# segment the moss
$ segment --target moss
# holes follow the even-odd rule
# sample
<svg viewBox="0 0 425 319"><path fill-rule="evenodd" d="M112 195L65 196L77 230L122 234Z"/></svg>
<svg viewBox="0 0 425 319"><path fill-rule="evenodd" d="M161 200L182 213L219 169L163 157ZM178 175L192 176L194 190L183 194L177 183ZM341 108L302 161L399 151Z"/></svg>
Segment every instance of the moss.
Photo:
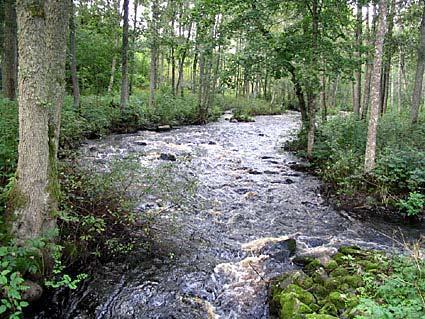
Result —
<svg viewBox="0 0 425 319"><path fill-rule="evenodd" d="M286 290L287 292L294 293L300 301L308 305L314 303L315 299L313 295L309 292L298 286L294 284L292 284L288 286Z"/></svg>
<svg viewBox="0 0 425 319"><path fill-rule="evenodd" d="M11 181L9 190L6 196L7 196L7 211L12 212L19 209L24 208L28 201L28 199L26 196L20 189L17 185L16 179L15 179Z"/></svg>
<svg viewBox="0 0 425 319"><path fill-rule="evenodd" d="M332 303L326 303L319 311L320 314L324 314L333 315L337 316L338 314L338 308Z"/></svg>
<svg viewBox="0 0 425 319"><path fill-rule="evenodd" d="M322 266L319 260L315 259L314 259L305 266L304 270L307 272L313 272L321 267L323 267Z"/></svg>
<svg viewBox="0 0 425 319"><path fill-rule="evenodd" d="M349 275L349 270L348 270L344 267L343 266L339 266L330 273L331 277L343 277Z"/></svg>
<svg viewBox="0 0 425 319"><path fill-rule="evenodd" d="M281 303L280 318L283 319L302 319L304 314L313 313L310 307L304 303L300 301L295 293L289 292L291 293L282 293L280 296L280 305Z"/></svg>
<svg viewBox="0 0 425 319"><path fill-rule="evenodd" d="M308 314L304 317L307 319L339 319L336 317L331 315L323 314Z"/></svg>
<svg viewBox="0 0 425 319"><path fill-rule="evenodd" d="M361 277L357 275L351 275L343 277L343 282L347 284L351 288L357 288L363 286L363 281Z"/></svg>
<svg viewBox="0 0 425 319"><path fill-rule="evenodd" d="M338 263L333 259L331 259L328 263L325 268L326 270L331 271L337 268L338 267Z"/></svg>
<svg viewBox="0 0 425 319"><path fill-rule="evenodd" d="M34 0L30 2L25 6L26 11L29 12L30 16L36 18L34 17L44 18L45 16L44 6L43 5L41 1Z"/></svg>

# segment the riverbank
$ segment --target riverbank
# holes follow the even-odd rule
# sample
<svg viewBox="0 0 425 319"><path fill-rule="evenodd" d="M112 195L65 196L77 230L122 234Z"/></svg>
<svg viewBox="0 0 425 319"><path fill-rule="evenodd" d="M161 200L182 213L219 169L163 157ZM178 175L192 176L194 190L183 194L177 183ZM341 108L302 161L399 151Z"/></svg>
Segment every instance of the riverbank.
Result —
<svg viewBox="0 0 425 319"><path fill-rule="evenodd" d="M318 127L314 152L307 165L301 168L319 176L326 184L324 191L331 203L341 209L349 211L362 218L368 218L389 219L397 223L423 224L425 213L425 130L422 124L412 126L407 115L399 118L399 114L386 113L381 119L378 130L377 151L377 164L373 172L367 174L363 173L364 153L366 143L367 123L350 115L339 116L333 117ZM287 144L287 149L293 151L301 157L305 157L305 148L306 138L302 131L296 139Z"/></svg>

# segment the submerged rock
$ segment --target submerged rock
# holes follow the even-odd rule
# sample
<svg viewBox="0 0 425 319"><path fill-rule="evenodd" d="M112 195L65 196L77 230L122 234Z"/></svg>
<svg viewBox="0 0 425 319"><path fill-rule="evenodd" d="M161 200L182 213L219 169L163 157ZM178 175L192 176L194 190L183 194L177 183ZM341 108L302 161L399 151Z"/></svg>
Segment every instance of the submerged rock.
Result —
<svg viewBox="0 0 425 319"><path fill-rule="evenodd" d="M175 162L177 159L175 155L173 154L165 153L161 153L159 159L166 161L171 161Z"/></svg>

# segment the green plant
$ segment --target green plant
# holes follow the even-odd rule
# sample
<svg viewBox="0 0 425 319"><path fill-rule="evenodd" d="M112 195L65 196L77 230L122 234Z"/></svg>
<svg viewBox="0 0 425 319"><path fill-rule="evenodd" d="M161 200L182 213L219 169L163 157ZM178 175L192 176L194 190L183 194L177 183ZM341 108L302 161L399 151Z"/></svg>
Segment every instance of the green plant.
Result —
<svg viewBox="0 0 425 319"><path fill-rule="evenodd" d="M372 285L366 290L360 290L362 299L355 311L360 314L356 316L356 319L382 318L397 319L425 318L425 281L424 270L425 264L423 260L407 257L393 257L390 269L390 273L381 275L382 279L381 283L377 285Z"/></svg>
<svg viewBox="0 0 425 319"><path fill-rule="evenodd" d="M401 198L397 204L397 205L402 213L405 214L410 217L419 215L423 210L425 206L425 195L422 194L417 192L411 192L406 200L402 200Z"/></svg>

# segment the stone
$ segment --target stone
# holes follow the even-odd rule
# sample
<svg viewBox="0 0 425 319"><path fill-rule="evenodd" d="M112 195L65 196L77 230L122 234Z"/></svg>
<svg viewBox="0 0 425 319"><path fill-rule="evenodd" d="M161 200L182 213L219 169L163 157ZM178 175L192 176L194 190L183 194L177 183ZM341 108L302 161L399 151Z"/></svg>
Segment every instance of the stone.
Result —
<svg viewBox="0 0 425 319"><path fill-rule="evenodd" d="M32 281L27 280L22 284L27 287L29 287L24 291L22 293L22 300L26 301L30 303L38 301L42 296L43 292L43 289L39 284Z"/></svg>
<svg viewBox="0 0 425 319"><path fill-rule="evenodd" d="M159 132L166 132L171 130L172 129L171 125L159 125L156 127L156 131Z"/></svg>
<svg viewBox="0 0 425 319"><path fill-rule="evenodd" d="M147 146L148 144L144 141L136 141L134 142L136 145L143 146Z"/></svg>
<svg viewBox="0 0 425 319"><path fill-rule="evenodd" d="M175 155L174 154L162 153L160 155L160 159L166 161L171 161L175 162L177 159Z"/></svg>

